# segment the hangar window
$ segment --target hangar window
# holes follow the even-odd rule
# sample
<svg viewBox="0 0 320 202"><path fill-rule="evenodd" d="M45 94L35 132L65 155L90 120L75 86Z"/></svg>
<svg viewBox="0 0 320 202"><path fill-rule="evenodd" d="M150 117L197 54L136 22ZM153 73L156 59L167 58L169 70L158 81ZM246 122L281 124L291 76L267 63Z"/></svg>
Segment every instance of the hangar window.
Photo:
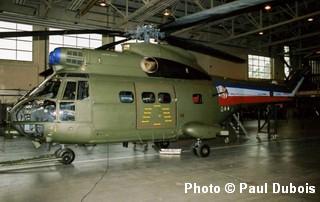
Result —
<svg viewBox="0 0 320 202"><path fill-rule="evenodd" d="M150 92L143 92L142 95L142 101L145 103L154 103L155 101L155 97L154 93Z"/></svg>
<svg viewBox="0 0 320 202"><path fill-rule="evenodd" d="M121 91L119 94L119 98L121 103L133 103L134 99L134 96L132 92L130 91Z"/></svg>
<svg viewBox="0 0 320 202"><path fill-rule="evenodd" d="M60 47L80 48L89 48L93 49L98 47L102 45L102 35L100 34L76 34L72 35L55 35L49 36L49 52L53 51L55 48ZM62 29L50 28L48 29L51 30L60 30Z"/></svg>
<svg viewBox="0 0 320 202"><path fill-rule="evenodd" d="M200 94L193 94L192 96L192 100L194 104L202 104L203 103L202 100L202 95Z"/></svg>
<svg viewBox="0 0 320 202"><path fill-rule="evenodd" d="M6 38L0 39L0 59L12 60L25 61L32 61L32 49L33 51L32 37L9 37L11 38ZM7 32L28 31L32 31L32 25L21 24L2 21L0 21L0 32Z"/></svg>
<svg viewBox="0 0 320 202"><path fill-rule="evenodd" d="M158 96L158 102L161 103L171 103L171 97L169 93L159 93Z"/></svg>
<svg viewBox="0 0 320 202"><path fill-rule="evenodd" d="M260 56L256 55L248 55L248 76L249 78L264 79L271 79L271 73L272 63L272 59L269 57Z"/></svg>

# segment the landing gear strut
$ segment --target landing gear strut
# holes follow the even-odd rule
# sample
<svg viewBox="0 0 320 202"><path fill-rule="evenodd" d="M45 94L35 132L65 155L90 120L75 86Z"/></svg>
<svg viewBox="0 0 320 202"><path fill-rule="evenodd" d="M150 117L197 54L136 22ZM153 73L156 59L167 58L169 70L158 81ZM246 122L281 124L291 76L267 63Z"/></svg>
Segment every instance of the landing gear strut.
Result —
<svg viewBox="0 0 320 202"><path fill-rule="evenodd" d="M74 161L75 157L75 153L71 149L67 148L63 148L58 149L55 153L55 155L57 158L61 158L61 163L66 164L64 165L70 164Z"/></svg>
<svg viewBox="0 0 320 202"><path fill-rule="evenodd" d="M198 140L194 143L193 148L193 152L196 156L203 157L208 157L210 154L210 148L207 144L203 144L201 140L200 139L196 139Z"/></svg>

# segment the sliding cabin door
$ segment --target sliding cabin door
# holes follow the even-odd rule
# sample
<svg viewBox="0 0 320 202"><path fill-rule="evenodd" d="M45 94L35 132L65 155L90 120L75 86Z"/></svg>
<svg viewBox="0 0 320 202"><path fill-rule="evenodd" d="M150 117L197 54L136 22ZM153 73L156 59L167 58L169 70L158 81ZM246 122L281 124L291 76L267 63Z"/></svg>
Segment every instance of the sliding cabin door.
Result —
<svg viewBox="0 0 320 202"><path fill-rule="evenodd" d="M168 129L176 127L176 110L175 93L173 85L162 83L136 82L135 85L136 90L137 108L137 129L143 129L164 128L162 129L168 128Z"/></svg>

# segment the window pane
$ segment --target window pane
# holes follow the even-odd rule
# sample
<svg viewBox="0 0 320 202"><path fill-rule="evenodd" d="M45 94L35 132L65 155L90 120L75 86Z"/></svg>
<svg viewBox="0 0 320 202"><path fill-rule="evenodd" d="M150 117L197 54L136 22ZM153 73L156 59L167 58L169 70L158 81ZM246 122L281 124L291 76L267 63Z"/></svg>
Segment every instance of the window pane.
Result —
<svg viewBox="0 0 320 202"><path fill-rule="evenodd" d="M5 28L0 27L0 32L9 32L13 30Z"/></svg>
<svg viewBox="0 0 320 202"><path fill-rule="evenodd" d="M19 50L23 50L32 51L32 42L18 41L17 42L17 49Z"/></svg>
<svg viewBox="0 0 320 202"><path fill-rule="evenodd" d="M96 39L101 41L102 39L102 35L100 34L90 34L90 39Z"/></svg>
<svg viewBox="0 0 320 202"><path fill-rule="evenodd" d="M89 34L78 34L77 37L82 38L90 39L89 38Z"/></svg>
<svg viewBox="0 0 320 202"><path fill-rule="evenodd" d="M16 42L15 40L1 39L0 40L0 48L5 49L11 49L15 50L16 48Z"/></svg>
<svg viewBox="0 0 320 202"><path fill-rule="evenodd" d="M143 92L142 95L142 101L145 103L154 103L155 101L155 97L154 93L150 92Z"/></svg>
<svg viewBox="0 0 320 202"><path fill-rule="evenodd" d="M49 36L50 43L61 44L63 44L63 37L58 35L53 35L55 36Z"/></svg>
<svg viewBox="0 0 320 202"><path fill-rule="evenodd" d="M119 94L120 102L125 103L132 103L134 100L134 96L132 92L128 91L121 91Z"/></svg>
<svg viewBox="0 0 320 202"><path fill-rule="evenodd" d="M67 83L64 94L63 99L66 100L73 100L75 99L76 91L76 82L67 82Z"/></svg>
<svg viewBox="0 0 320 202"><path fill-rule="evenodd" d="M0 21L0 27L4 28L15 29L16 29L16 23L7 22L3 21Z"/></svg>
<svg viewBox="0 0 320 202"><path fill-rule="evenodd" d="M63 102L61 103L60 104L60 111L59 113L61 122L62 121L75 121L75 104L72 102Z"/></svg>
<svg viewBox="0 0 320 202"><path fill-rule="evenodd" d="M17 60L26 61L32 61L32 52L21 51L17 51Z"/></svg>
<svg viewBox="0 0 320 202"><path fill-rule="evenodd" d="M77 42L75 37L70 37L64 36L64 44L67 45L76 46Z"/></svg>
<svg viewBox="0 0 320 202"><path fill-rule="evenodd" d="M87 81L79 81L78 84L78 93L77 98L78 100L82 100L88 97L89 97L89 86Z"/></svg>
<svg viewBox="0 0 320 202"><path fill-rule="evenodd" d="M17 30L28 31L32 31L32 25L21 24L17 24Z"/></svg>
<svg viewBox="0 0 320 202"><path fill-rule="evenodd" d="M49 38L49 51L51 51L55 48L53 48L52 44L56 45L54 47L63 47L82 48L94 48L98 47L102 45L102 35L100 34L75 34L71 35L51 36ZM49 28L49 30L60 30L62 29Z"/></svg>
<svg viewBox="0 0 320 202"><path fill-rule="evenodd" d="M62 47L62 45L50 44L49 47L49 52L52 52L55 48Z"/></svg>
<svg viewBox="0 0 320 202"><path fill-rule="evenodd" d="M262 56L248 55L248 74L249 78L255 78L270 79L271 77L271 58Z"/></svg>
<svg viewBox="0 0 320 202"><path fill-rule="evenodd" d="M192 99L194 104L202 104L202 95L200 94L193 94Z"/></svg>
<svg viewBox="0 0 320 202"><path fill-rule="evenodd" d="M102 45L102 41L94 40L90 40L90 48L96 48L101 46Z"/></svg>
<svg viewBox="0 0 320 202"><path fill-rule="evenodd" d="M80 47L89 47L89 39L78 38L77 41L77 46Z"/></svg>
<svg viewBox="0 0 320 202"><path fill-rule="evenodd" d="M16 51L12 50L4 50L0 49L0 59L3 59L16 60Z"/></svg>
<svg viewBox="0 0 320 202"><path fill-rule="evenodd" d="M171 97L169 93L159 93L158 96L158 102L161 103L171 103Z"/></svg>
<svg viewBox="0 0 320 202"><path fill-rule="evenodd" d="M18 60L25 61L32 61L32 37L9 37L11 38L0 39L0 48L1 54L0 59ZM19 24L15 23L0 21L0 31L8 31L12 32L17 31L31 31L32 29L32 25Z"/></svg>

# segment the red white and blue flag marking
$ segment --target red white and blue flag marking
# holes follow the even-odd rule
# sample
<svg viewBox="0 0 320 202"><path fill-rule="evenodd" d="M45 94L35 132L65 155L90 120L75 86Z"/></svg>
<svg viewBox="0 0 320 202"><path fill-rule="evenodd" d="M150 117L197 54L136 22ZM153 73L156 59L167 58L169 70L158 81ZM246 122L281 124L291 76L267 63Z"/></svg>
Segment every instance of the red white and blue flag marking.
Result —
<svg viewBox="0 0 320 202"><path fill-rule="evenodd" d="M250 85L242 83L232 82L224 80L222 81L217 81L216 84L217 91L219 95L218 101L220 106L229 106L243 104L266 103L279 102L283 102L291 100L295 95L304 80L303 76L292 91L283 88L278 85L270 84L268 87L264 86Z"/></svg>

